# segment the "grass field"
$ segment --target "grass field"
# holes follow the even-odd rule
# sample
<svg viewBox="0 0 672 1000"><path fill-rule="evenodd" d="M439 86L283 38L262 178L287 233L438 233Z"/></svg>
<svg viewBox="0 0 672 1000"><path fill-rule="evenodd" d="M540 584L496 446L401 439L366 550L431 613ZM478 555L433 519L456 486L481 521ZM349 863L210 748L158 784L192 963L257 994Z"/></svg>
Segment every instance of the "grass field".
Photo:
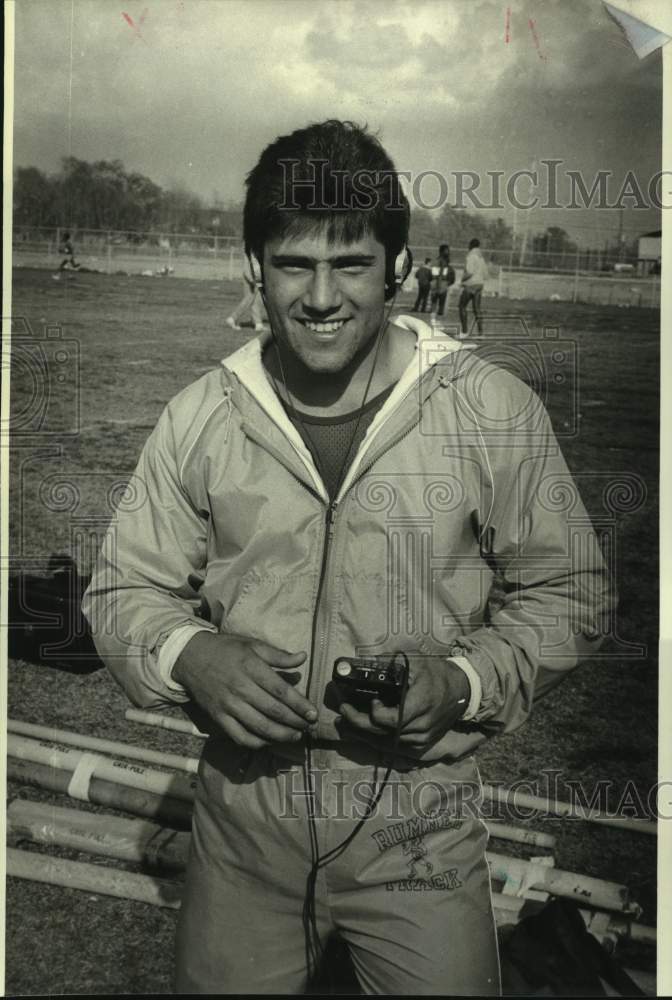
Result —
<svg viewBox="0 0 672 1000"><path fill-rule="evenodd" d="M658 313L649 310L487 299L486 352L515 367L534 353L540 370L552 373L535 386L546 399L567 460L595 523L607 526L617 540L616 573L620 599L615 638L603 648L608 655L586 663L537 708L526 728L490 743L478 756L483 780L511 783L523 779L545 787L544 772L560 771L560 781L581 781L587 792L598 781L612 782L609 803L614 808L627 788L637 789L643 801L657 777L657 649ZM48 271L16 269L13 277L14 352L12 394L15 433L11 455L11 568L45 572L50 553L72 552L84 572L110 515L110 496L134 467L141 446L167 400L251 336L251 329L233 332L222 322L239 296L239 283L78 274L55 283ZM9 879L7 887L7 994L151 993L169 991L175 913L131 902ZM8 708L10 717L190 754L197 753L196 741L131 725L122 717L128 701L105 671L81 675L17 659L9 665ZM644 907L646 922L655 923L655 839L575 822L539 819L532 825L558 835L557 866L625 883ZM559 337L566 359L575 351L577 373L558 386L552 381ZM11 785L7 795L58 801L37 790ZM634 658L628 643L645 647L646 655ZM399 311L409 310L413 298L406 292ZM50 374L50 393L44 390L46 371ZM452 307L447 320L457 322Z"/></svg>

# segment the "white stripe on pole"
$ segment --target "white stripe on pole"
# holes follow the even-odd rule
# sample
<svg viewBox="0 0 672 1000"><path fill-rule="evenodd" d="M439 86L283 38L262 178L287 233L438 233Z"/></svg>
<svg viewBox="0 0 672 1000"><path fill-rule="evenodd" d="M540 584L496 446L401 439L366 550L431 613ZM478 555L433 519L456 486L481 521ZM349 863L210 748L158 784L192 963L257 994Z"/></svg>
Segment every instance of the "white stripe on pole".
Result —
<svg viewBox="0 0 672 1000"><path fill-rule="evenodd" d="M17 720L7 719L7 732L90 750L96 750L103 753L114 754L118 756L188 772L194 774L198 771L198 759L134 746L128 744L80 734L69 731L27 723Z"/></svg>
<svg viewBox="0 0 672 1000"><path fill-rule="evenodd" d="M93 771L93 776L158 794L193 801L197 778L183 774L164 772L150 769L138 764L101 757L100 762ZM73 772L84 752L74 748L61 749L46 741L38 741L22 736L10 733L7 739L7 753L11 756Z"/></svg>

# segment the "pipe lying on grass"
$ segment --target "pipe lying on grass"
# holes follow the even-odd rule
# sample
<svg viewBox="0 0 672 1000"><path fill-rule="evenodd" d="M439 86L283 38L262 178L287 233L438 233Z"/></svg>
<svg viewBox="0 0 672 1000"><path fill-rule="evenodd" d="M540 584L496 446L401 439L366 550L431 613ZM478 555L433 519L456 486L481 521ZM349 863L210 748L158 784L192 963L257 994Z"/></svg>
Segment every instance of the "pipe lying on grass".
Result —
<svg viewBox="0 0 672 1000"><path fill-rule="evenodd" d="M180 882L129 872L124 870L48 856L37 852L6 848L6 870L8 876L101 895L104 895L179 910L183 888ZM499 923L517 922L525 901L493 893L493 906ZM656 929L638 926L635 922L615 919L610 922L616 935L656 943ZM627 969L628 973L648 995L656 996L655 977L637 970ZM589 911L579 910L588 926L593 915ZM510 906L511 900L521 906L513 911Z"/></svg>
<svg viewBox="0 0 672 1000"><path fill-rule="evenodd" d="M125 711L125 720L133 722L199 737L203 738L207 738L208 734L203 732L193 723L187 720L176 718L172 716L130 708Z"/></svg>
<svg viewBox="0 0 672 1000"><path fill-rule="evenodd" d="M89 801L94 804L156 820L160 823L182 830L191 830L192 814L192 805L187 801L166 795L162 795L99 778L93 775L89 784ZM66 795L72 778L72 770L65 770L48 765L9 757L7 761L7 779Z"/></svg>
<svg viewBox="0 0 672 1000"><path fill-rule="evenodd" d="M518 894L523 895L529 889L539 890L585 903L595 908L630 913L636 917L641 914L641 908L630 900L627 887L611 882L558 869L548 866L491 852L486 852L492 879L505 883Z"/></svg>
<svg viewBox="0 0 672 1000"><path fill-rule="evenodd" d="M106 758L73 748L61 749L46 741L38 741L11 733L7 736L7 752L10 756L71 771L72 775L67 794L89 801L90 777L97 777L161 795L167 795L188 801L193 801L197 777L183 774L156 771L137 764Z"/></svg>
<svg viewBox="0 0 672 1000"><path fill-rule="evenodd" d="M557 845L555 836L523 827L517 827L494 820L486 823L490 837L497 839L502 839L537 847L542 847L552 849Z"/></svg>
<svg viewBox="0 0 672 1000"><path fill-rule="evenodd" d="M191 830L192 806L188 801L124 785L94 776L90 780L88 792L91 803L154 820L164 825L182 830ZM66 795L72 778L72 769L66 770L42 763L9 757L7 761L7 775L9 780ZM530 846L551 848L555 847L555 838L550 835L520 828L516 828L493 822L488 826L491 837L519 842Z"/></svg>
<svg viewBox="0 0 672 1000"><path fill-rule="evenodd" d="M143 861L148 843L164 851L172 868L179 869L186 865L189 837L140 820L98 816L87 812L53 807L45 804L14 801L9 808L10 829L26 839L63 846L135 861ZM627 888L617 884L486 851L493 879L515 885L521 895L531 888L574 899L597 908L639 915L640 909L629 901ZM151 855L155 864L160 860L160 854Z"/></svg>
<svg viewBox="0 0 672 1000"><path fill-rule="evenodd" d="M8 876L86 891L90 893L108 895L175 909L179 908L183 884L176 881L158 879L151 876L129 872L125 870L58 858L31 851L25 851L8 847L6 857L6 870Z"/></svg>
<svg viewBox="0 0 672 1000"><path fill-rule="evenodd" d="M7 851L7 872L9 876L100 894L113 896L171 908L179 908L182 888L181 883L94 864L73 861L9 847ZM610 931L617 936L651 944L656 944L656 929L613 914L608 925ZM524 908L531 902L523 898L493 893L492 902L499 924L517 923ZM581 915L589 928L594 915L591 911L580 908Z"/></svg>
<svg viewBox="0 0 672 1000"><path fill-rule="evenodd" d="M122 818L17 799L9 805L7 812L8 833L15 842L25 841L58 846L158 868L181 871L186 867L190 837L189 833L175 831L144 820Z"/></svg>
<svg viewBox="0 0 672 1000"><path fill-rule="evenodd" d="M37 725L13 719L7 719L7 732L99 752L184 771L195 774L198 768L198 759L130 745L124 743L81 734L65 730Z"/></svg>
<svg viewBox="0 0 672 1000"><path fill-rule="evenodd" d="M544 814L592 822L625 830L653 835L657 835L657 824L652 821L628 817L617 817L595 810L587 810L577 805L559 800L546 799L518 791L494 787L483 784L483 794L485 798L497 803Z"/></svg>
<svg viewBox="0 0 672 1000"><path fill-rule="evenodd" d="M621 817L611 816L597 810L584 809L578 805L558 800L546 799L516 790L510 790L483 784L483 794L486 799L506 805L558 817L564 817L599 823L603 825L625 830L653 835L657 835L657 826L655 822L631 817ZM128 720L143 724L172 730L205 738L209 735L199 730L193 723L160 714L134 709L127 709L124 716Z"/></svg>

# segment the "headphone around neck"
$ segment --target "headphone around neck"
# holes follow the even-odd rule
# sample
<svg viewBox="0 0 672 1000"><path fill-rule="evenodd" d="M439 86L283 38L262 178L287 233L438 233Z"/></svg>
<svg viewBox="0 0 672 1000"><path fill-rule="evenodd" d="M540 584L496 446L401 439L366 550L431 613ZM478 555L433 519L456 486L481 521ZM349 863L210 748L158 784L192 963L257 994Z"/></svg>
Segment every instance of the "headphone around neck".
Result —
<svg viewBox="0 0 672 1000"><path fill-rule="evenodd" d="M405 245L401 252L396 257L392 267L386 275L386 289L385 298L389 299L395 296L412 270L413 258L409 247ZM258 289L262 291L264 283L262 267L257 257L252 253L247 253L252 279Z"/></svg>

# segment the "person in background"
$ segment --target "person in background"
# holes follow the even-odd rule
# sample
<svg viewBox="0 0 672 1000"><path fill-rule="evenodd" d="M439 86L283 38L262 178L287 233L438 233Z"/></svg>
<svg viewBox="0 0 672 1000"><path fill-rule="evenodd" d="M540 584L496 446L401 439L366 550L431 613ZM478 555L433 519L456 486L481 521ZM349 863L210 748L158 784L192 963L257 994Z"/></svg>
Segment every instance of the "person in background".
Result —
<svg viewBox="0 0 672 1000"><path fill-rule="evenodd" d="M415 304L413 308L413 312L425 312L427 307L427 303L432 282L431 257L426 257L424 264L417 268L415 276L418 286L418 290Z"/></svg>
<svg viewBox="0 0 672 1000"><path fill-rule="evenodd" d="M63 234L62 242L59 247L59 252L65 255L59 267L59 272L64 270L69 267L75 270L79 269L80 264L75 261L74 252L74 248L71 239L71 233L68 231Z"/></svg>
<svg viewBox="0 0 672 1000"><path fill-rule="evenodd" d="M467 309L470 302L472 303L476 324L479 334L483 333L481 302L483 287L489 275L488 267L480 249L480 241L475 238L470 241L461 282L461 293L458 306L462 331L463 336L468 333Z"/></svg>
<svg viewBox="0 0 672 1000"><path fill-rule="evenodd" d="M434 276L434 285L431 296L431 309L437 316L443 316L448 291L455 281L455 272L450 263L450 252L447 243L439 246L439 256L433 272Z"/></svg>
<svg viewBox="0 0 672 1000"><path fill-rule="evenodd" d="M248 257L245 254L243 266L243 296L234 310L226 319L226 324L234 330L240 330L239 319L249 310L254 326L254 330L258 332L263 330L264 326L262 318L261 297L252 275Z"/></svg>

